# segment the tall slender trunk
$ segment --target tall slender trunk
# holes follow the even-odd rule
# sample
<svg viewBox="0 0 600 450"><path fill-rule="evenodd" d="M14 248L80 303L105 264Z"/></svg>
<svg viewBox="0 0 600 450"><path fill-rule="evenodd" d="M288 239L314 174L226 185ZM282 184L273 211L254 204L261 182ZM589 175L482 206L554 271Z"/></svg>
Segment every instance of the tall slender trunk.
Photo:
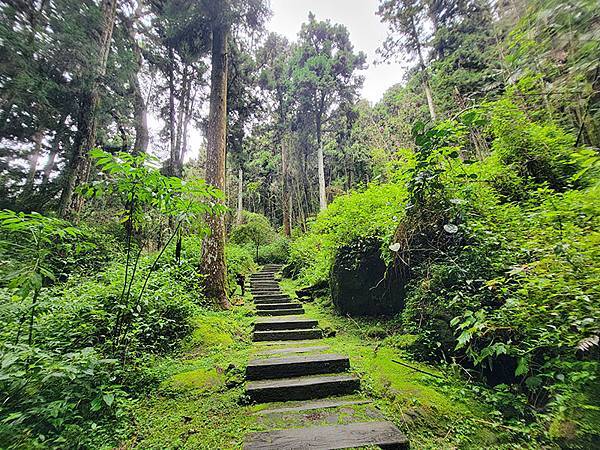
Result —
<svg viewBox="0 0 600 450"><path fill-rule="evenodd" d="M138 76L142 69L143 65L143 58L141 49L137 42L137 38L134 23L139 20L143 14L142 7L142 2L140 1L134 14L132 20L125 21L126 30L130 40L135 60L135 70L132 70L129 75L133 99L133 111L135 134L135 139L132 151L134 155L142 153L146 153L149 141L149 136L147 120L147 112L146 101L143 95Z"/></svg>
<svg viewBox="0 0 600 450"><path fill-rule="evenodd" d="M43 169L43 173L42 177L41 186L45 186L49 181L50 177L55 165L56 156L57 156L60 150L60 146L62 135L62 130L59 130L55 135L50 153L46 163Z"/></svg>
<svg viewBox="0 0 600 450"><path fill-rule="evenodd" d="M319 203L321 211L327 208L326 185L325 181L324 162L324 158L322 140L322 127L320 115L319 115L316 123L317 129L317 148L318 170L319 194Z"/></svg>
<svg viewBox="0 0 600 450"><path fill-rule="evenodd" d="M424 91L427 101L429 111L431 119L435 121L436 119L436 114L434 105L432 92L430 87L428 74L427 70L422 53L421 45L414 21L414 18L411 17L411 22L412 32L416 43L416 47L417 53L419 60L419 65L423 81L422 82Z"/></svg>
<svg viewBox="0 0 600 450"><path fill-rule="evenodd" d="M215 25L212 30L211 77L211 88L207 140L206 181L225 192L226 127L227 115L227 37L228 31L224 26ZM226 280L226 264L224 252L225 242L225 227L223 215L210 215L207 220L211 233L205 240L203 247L203 270L206 275L205 293L207 297L215 300L224 308L231 307L227 297Z"/></svg>
<svg viewBox="0 0 600 450"><path fill-rule="evenodd" d="M135 135L135 139L133 147L133 154L147 153L149 138L146 103L141 91L141 89L137 75L137 73L132 73L130 77L133 89L133 108Z"/></svg>
<svg viewBox="0 0 600 450"><path fill-rule="evenodd" d="M183 165L184 159L188 149L188 132L189 124L192 118L193 113L193 109L195 101L196 92L187 96L187 103L184 114L183 122L182 137L179 156L178 159L180 167L178 172L183 173ZM191 90L191 80L188 80L188 90Z"/></svg>
<svg viewBox="0 0 600 450"><path fill-rule="evenodd" d="M242 221L243 201L243 170L240 166L238 173L238 183L237 204L236 224L240 225Z"/></svg>
<svg viewBox="0 0 600 450"><path fill-rule="evenodd" d="M39 130L34 133L33 137L34 147L29 157L29 170L25 185L22 194L25 198L33 192L38 162L41 152L43 138L44 134L43 130Z"/></svg>
<svg viewBox="0 0 600 450"><path fill-rule="evenodd" d="M80 110L76 134L74 140L73 151L66 169L65 178L59 206L59 213L62 218L74 213L78 213L83 205L83 201L81 195L75 195L75 187L86 182L89 175L90 164L87 152L95 146L96 136L96 113L99 102L99 86L100 80L106 73L107 62L110 51L112 36L116 14L117 0L102 0L102 31L98 45L98 60L94 67L94 73L87 89L82 92L80 103Z"/></svg>
<svg viewBox="0 0 600 450"><path fill-rule="evenodd" d="M281 145L282 169L282 204L283 226L283 231L285 236L290 237L291 235L290 211L291 207L290 200L291 200L290 191L288 160L290 143L290 138L288 133L284 133Z"/></svg>
<svg viewBox="0 0 600 450"><path fill-rule="evenodd" d="M175 90L174 73L175 69L174 52L171 46L168 50L169 62L168 84L169 94L169 122L170 152L170 156L168 172L170 176L174 175L177 162L176 132L175 127L176 127L175 104Z"/></svg>

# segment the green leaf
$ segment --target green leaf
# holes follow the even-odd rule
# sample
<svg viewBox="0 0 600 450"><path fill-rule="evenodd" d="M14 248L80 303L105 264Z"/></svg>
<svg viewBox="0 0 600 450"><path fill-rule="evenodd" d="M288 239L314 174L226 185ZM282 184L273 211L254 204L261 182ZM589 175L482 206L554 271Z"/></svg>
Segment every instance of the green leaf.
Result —
<svg viewBox="0 0 600 450"><path fill-rule="evenodd" d="M114 394L110 393L105 393L107 394L103 394L102 398L105 404L110 407L113 404L114 400Z"/></svg>
<svg viewBox="0 0 600 450"><path fill-rule="evenodd" d="M528 358L524 357L520 357L516 368L515 371L515 376L520 376L526 374L529 370L529 362Z"/></svg>

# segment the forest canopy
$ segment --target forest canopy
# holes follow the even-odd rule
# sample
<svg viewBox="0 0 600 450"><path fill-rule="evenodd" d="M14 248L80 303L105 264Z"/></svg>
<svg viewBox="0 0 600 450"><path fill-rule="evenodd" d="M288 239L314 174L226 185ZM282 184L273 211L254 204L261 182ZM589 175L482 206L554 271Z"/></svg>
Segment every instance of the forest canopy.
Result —
<svg viewBox="0 0 600 450"><path fill-rule="evenodd" d="M355 333L376 350L387 349L443 372L446 392L461 393L486 413L485 419L465 419L471 428L450 428L421 404L407 405L392 388L384 397L390 413L420 448L595 448L600 438L600 11L597 0L373 0L373 13L386 31L374 61L355 43L347 25L309 11L293 40L270 30L271 8L267 0L4 0L0 6L0 448L164 448L164 443L143 442L150 425L135 410L149 398L208 401L213 420L221 408L242 422L242 367L250 356L250 307L245 281L260 265L280 263L288 290L343 325L342 337ZM406 68L376 102L363 97L369 66L399 62ZM180 432L181 448L239 448L243 432L203 424L217 433L204 439ZM205 391L183 394L175 388L190 372ZM368 394L377 392L374 374L365 372Z"/></svg>

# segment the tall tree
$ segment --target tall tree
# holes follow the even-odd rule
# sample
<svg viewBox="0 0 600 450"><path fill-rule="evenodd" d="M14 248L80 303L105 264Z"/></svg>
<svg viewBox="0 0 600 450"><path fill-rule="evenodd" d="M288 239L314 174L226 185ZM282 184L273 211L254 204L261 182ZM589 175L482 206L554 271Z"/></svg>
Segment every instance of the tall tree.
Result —
<svg viewBox="0 0 600 450"><path fill-rule="evenodd" d="M293 100L290 89L290 58L292 48L286 38L271 32L260 51L257 59L263 62L264 66L260 78L261 87L270 94L270 104L275 120L274 146L280 149L282 165L281 169L282 187L282 215L283 231L286 236L291 236L291 192L289 168L291 121L291 110L293 106Z"/></svg>
<svg viewBox="0 0 600 450"><path fill-rule="evenodd" d="M91 79L87 82L79 100L79 116L77 124L77 131L64 180L64 184L59 206L59 214L64 217L80 210L82 203L80 196L74 196L76 186L87 181L89 175L90 163L87 152L96 145L96 116L100 95L99 91L101 78L106 74L107 63L110 49L117 8L117 0L101 0L101 21L97 43L97 52Z"/></svg>
<svg viewBox="0 0 600 450"><path fill-rule="evenodd" d="M300 104L300 114L309 115L313 121L316 141L319 191L319 203L321 211L327 207L327 201L323 146L323 134L324 128L335 114L337 106L344 102L351 103L355 101L363 81L362 77L357 75L356 71L364 68L366 57L363 52L355 53L346 27L339 24L333 24L329 21L317 21L314 14L310 13L308 19L302 26L292 62L294 69L292 75L294 94Z"/></svg>
<svg viewBox="0 0 600 450"><path fill-rule="evenodd" d="M205 0L203 5L206 9L211 36L211 90L207 136L206 177L207 182L224 191L225 187L226 139L227 109L227 44L231 28L235 27L240 30L258 28L262 25L268 10L263 0L244 0L231 3L225 0ZM226 282L225 239L225 224L223 215L210 216L208 223L211 234L204 242L203 251L203 272L207 275L205 292L208 297L217 301L223 307L229 307Z"/></svg>
<svg viewBox="0 0 600 450"><path fill-rule="evenodd" d="M382 21L388 23L389 34L379 51L383 58L387 60L400 57L405 59L416 54L424 93L426 97L431 120L436 120L436 114L425 57L425 50L424 45L427 39L425 32L427 15L429 10L424 0L381 0L377 13L381 17Z"/></svg>

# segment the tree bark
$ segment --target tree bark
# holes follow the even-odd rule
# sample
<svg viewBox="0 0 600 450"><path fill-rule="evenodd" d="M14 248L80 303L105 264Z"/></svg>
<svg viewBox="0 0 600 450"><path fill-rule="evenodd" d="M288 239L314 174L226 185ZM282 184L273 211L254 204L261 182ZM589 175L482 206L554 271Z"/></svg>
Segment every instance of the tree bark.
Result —
<svg viewBox="0 0 600 450"><path fill-rule="evenodd" d="M243 170L240 166L238 173L238 184L237 207L236 222L238 225L242 223L243 200Z"/></svg>
<svg viewBox="0 0 600 450"><path fill-rule="evenodd" d="M417 54L419 59L419 64L423 80L422 84L427 101L429 111L431 119L435 121L436 119L436 114L433 99L431 88L430 88L428 75L423 56L421 46L416 28L413 18L411 16L411 23L413 35L416 45Z"/></svg>
<svg viewBox="0 0 600 450"><path fill-rule="evenodd" d="M227 111L227 29L217 24L213 28L212 32L211 69L211 87L207 139L206 181L224 192L225 188L226 129ZM216 301L224 308L229 308L230 304L227 297L226 280L226 264L224 252L225 242L225 227L223 215L210 215L207 220L211 235L205 239L203 247L203 270L206 276L205 293L207 297Z"/></svg>
<svg viewBox="0 0 600 450"><path fill-rule="evenodd" d="M33 137L34 147L29 157L29 170L25 185L22 193L24 197L28 196L33 192L38 162L41 152L43 138L44 134L43 130L39 130L34 133Z"/></svg>
<svg viewBox="0 0 600 450"><path fill-rule="evenodd" d="M322 142L322 129L321 118L319 114L316 122L317 144L318 173L319 191L319 203L321 211L327 208L326 186L325 182L324 163L324 158Z"/></svg>
<svg viewBox="0 0 600 450"><path fill-rule="evenodd" d="M169 175L172 176L175 174L175 170L177 163L177 155L178 151L176 145L176 134L175 95L174 73L175 69L174 52L171 46L168 51L169 59L169 72L168 76L169 98L169 128L170 146Z"/></svg>
<svg viewBox="0 0 600 450"><path fill-rule="evenodd" d="M285 133L281 144L282 170L282 199L283 231L285 236L290 237L291 235L291 228L290 215L291 203L288 162L289 146L289 135Z"/></svg>
<svg viewBox="0 0 600 450"><path fill-rule="evenodd" d="M83 205L82 196L74 195L76 186L86 182L88 177L90 164L87 152L95 146L96 136L96 113L99 101L99 86L100 80L106 73L107 62L111 46L112 35L116 14L117 0L102 0L101 6L102 12L102 31L98 45L98 60L95 66L93 76L89 83L89 87L83 92L80 101L80 110L72 154L66 169L64 184L59 205L59 216L65 217L78 213Z"/></svg>
<svg viewBox="0 0 600 450"><path fill-rule="evenodd" d="M41 186L46 185L49 181L50 177L55 165L56 156L60 150L60 144L62 136L62 128L56 132L50 153L47 161L43 169L43 173L42 177Z"/></svg>

